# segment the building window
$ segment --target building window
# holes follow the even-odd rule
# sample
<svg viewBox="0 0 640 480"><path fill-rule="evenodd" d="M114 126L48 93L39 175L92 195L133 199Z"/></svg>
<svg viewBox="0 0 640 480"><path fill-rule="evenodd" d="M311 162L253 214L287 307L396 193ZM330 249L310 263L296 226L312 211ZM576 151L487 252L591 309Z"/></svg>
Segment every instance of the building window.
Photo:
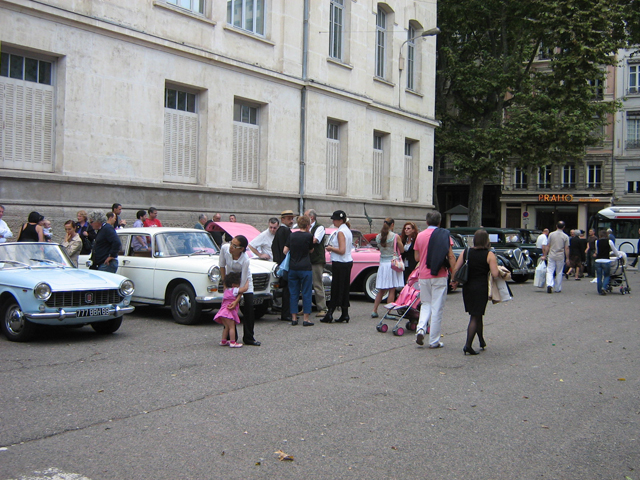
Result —
<svg viewBox="0 0 640 480"><path fill-rule="evenodd" d="M629 94L635 94L640 93L639 76L639 65L629 65L629 88L628 90Z"/></svg>
<svg viewBox="0 0 640 480"><path fill-rule="evenodd" d="M264 36L265 14L266 13L265 0L227 0L227 22L234 26L259 35Z"/></svg>
<svg viewBox="0 0 640 480"><path fill-rule="evenodd" d="M411 90L415 90L415 58L416 42L415 44L416 31L413 26L409 25L408 31L407 52L407 67L406 71L407 79L407 88Z"/></svg>
<svg viewBox="0 0 640 480"><path fill-rule="evenodd" d="M386 73L386 29L387 15L379 5L378 7L376 18L376 46L375 67L376 69L375 74L377 77L384 78Z"/></svg>
<svg viewBox="0 0 640 480"><path fill-rule="evenodd" d="M196 112L196 94L170 88L165 88L164 111L164 168L163 177L164 181L183 183L197 183L198 148L198 116Z"/></svg>
<svg viewBox="0 0 640 480"><path fill-rule="evenodd" d="M232 181L235 185L244 187L259 188L259 158L260 142L259 119L259 108L242 102L236 101L234 105Z"/></svg>
<svg viewBox="0 0 640 480"><path fill-rule="evenodd" d="M326 162L326 188L328 193L335 194L340 193L340 166L341 168L340 155L341 148L340 139L340 124L333 122L327 122L327 129Z"/></svg>
<svg viewBox="0 0 640 480"><path fill-rule="evenodd" d="M633 149L640 148L640 111L633 112L627 112L627 130L626 149Z"/></svg>
<svg viewBox="0 0 640 480"><path fill-rule="evenodd" d="M415 158L416 142L405 140L404 155L404 197L405 201L415 201L417 197L415 185L418 185Z"/></svg>
<svg viewBox="0 0 640 480"><path fill-rule="evenodd" d="M175 5L179 7L190 11L197 14L204 14L204 0L166 0L167 3Z"/></svg>
<svg viewBox="0 0 640 480"><path fill-rule="evenodd" d="M539 167L538 172L538 189L551 189L551 166L542 166L544 167Z"/></svg>
<svg viewBox="0 0 640 480"><path fill-rule="evenodd" d="M590 80L589 83L590 85L593 89L593 96L594 100L603 100L604 98L604 86L603 81L599 80Z"/></svg>
<svg viewBox="0 0 640 480"><path fill-rule="evenodd" d="M343 57L344 20L344 0L331 0L330 5L330 15L329 38L330 43L329 48L329 57L342 61Z"/></svg>
<svg viewBox="0 0 640 480"><path fill-rule="evenodd" d="M514 171L514 189L527 189L528 185L528 179L526 170L520 167L516 167Z"/></svg>
<svg viewBox="0 0 640 480"><path fill-rule="evenodd" d="M384 192L383 188L384 170L383 136L381 134L375 133L373 139L373 153L372 194L375 198L382 198Z"/></svg>
<svg viewBox="0 0 640 480"><path fill-rule="evenodd" d="M627 184L627 193L631 193L636 194L640 193L640 181L628 181Z"/></svg>
<svg viewBox="0 0 640 480"><path fill-rule="evenodd" d="M564 165L562 172L562 188L576 188L576 170L574 165Z"/></svg>
<svg viewBox="0 0 640 480"><path fill-rule="evenodd" d="M551 58L552 54L552 49L546 46L545 46L543 42L541 42L539 46L538 55L538 60L546 60Z"/></svg>
<svg viewBox="0 0 640 480"><path fill-rule="evenodd" d="M602 186L602 164L591 164L587 166L587 188L592 189L600 189Z"/></svg>
<svg viewBox="0 0 640 480"><path fill-rule="evenodd" d="M0 57L0 167L14 169L37 171L53 171L54 108L53 65L51 61L3 52Z"/></svg>

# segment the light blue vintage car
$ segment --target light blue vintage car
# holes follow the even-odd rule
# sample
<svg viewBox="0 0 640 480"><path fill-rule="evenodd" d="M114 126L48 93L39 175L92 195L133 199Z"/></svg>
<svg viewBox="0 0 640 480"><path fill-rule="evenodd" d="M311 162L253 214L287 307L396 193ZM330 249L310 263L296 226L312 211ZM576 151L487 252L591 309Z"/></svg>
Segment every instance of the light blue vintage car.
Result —
<svg viewBox="0 0 640 480"><path fill-rule="evenodd" d="M80 270L75 268L60 245L52 243L0 243L0 329L9 340L23 342L32 338L38 325L74 326L90 324L96 332L106 334L115 332L121 326L123 314L132 313L135 308L129 305L135 286L132 281L120 275L92 270Z"/></svg>

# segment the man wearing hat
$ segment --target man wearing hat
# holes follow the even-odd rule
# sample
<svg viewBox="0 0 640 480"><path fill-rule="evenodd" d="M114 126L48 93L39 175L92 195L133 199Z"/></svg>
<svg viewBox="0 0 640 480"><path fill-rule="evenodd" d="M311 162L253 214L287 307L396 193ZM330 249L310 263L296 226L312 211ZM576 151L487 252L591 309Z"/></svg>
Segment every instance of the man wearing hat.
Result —
<svg viewBox="0 0 640 480"><path fill-rule="evenodd" d="M294 214L292 210L286 210L281 213L281 224L275 234L272 244L272 254L274 262L280 265L285 258L284 248L291 234L291 229L294 223ZM290 297L288 285L288 278L287 271L281 278L279 284L282 289L282 306L280 319L284 321L291 321L290 302Z"/></svg>

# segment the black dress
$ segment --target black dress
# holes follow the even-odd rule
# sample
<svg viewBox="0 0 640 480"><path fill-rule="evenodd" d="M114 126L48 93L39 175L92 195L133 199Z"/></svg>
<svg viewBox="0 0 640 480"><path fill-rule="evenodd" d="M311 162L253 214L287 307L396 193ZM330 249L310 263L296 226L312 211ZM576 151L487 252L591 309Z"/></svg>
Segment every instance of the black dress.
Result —
<svg viewBox="0 0 640 480"><path fill-rule="evenodd" d="M411 240L408 236L407 242L410 242L408 249L402 252L401 256L405 263L406 267L404 271L404 280L406 285L409 276L413 271L416 267L418 262L415 259L415 253L414 249L415 239Z"/></svg>
<svg viewBox="0 0 640 480"><path fill-rule="evenodd" d="M487 258L489 250L484 249L478 250L471 248L464 253L468 253L468 280L463 286L463 299L466 312L473 316L481 316L485 314L486 305L488 300L488 275L490 268L487 262Z"/></svg>

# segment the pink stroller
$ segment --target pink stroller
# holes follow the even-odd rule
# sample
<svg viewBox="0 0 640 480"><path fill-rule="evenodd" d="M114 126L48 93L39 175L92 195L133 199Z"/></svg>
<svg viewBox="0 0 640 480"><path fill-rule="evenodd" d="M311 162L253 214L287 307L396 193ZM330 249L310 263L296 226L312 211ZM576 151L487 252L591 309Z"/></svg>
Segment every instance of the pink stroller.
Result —
<svg viewBox="0 0 640 480"><path fill-rule="evenodd" d="M383 333L388 332L388 325L384 323L386 319L395 320L397 317L397 321L392 330L392 333L397 336L401 336L406 332L404 328L400 327L401 322L406 319L407 321L405 326L407 330L415 331L419 320L420 304L420 296L418 280L418 267L408 276L407 284L402 289L395 302L384 305L384 307L387 311L376 327L377 331Z"/></svg>

